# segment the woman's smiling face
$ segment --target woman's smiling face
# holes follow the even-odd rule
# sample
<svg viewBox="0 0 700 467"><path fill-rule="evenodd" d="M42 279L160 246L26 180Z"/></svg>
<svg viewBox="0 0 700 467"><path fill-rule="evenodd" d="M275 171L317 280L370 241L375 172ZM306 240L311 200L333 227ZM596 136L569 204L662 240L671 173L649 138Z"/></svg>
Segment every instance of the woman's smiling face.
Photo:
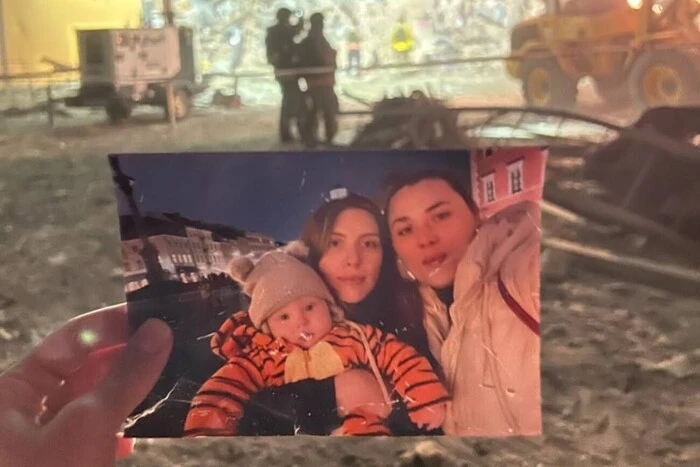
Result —
<svg viewBox="0 0 700 467"><path fill-rule="evenodd" d="M383 254L380 238L379 227L372 214L363 209L355 208L348 208L339 214L334 224L325 250L319 262L319 268L326 281L336 293L337 297L343 302L350 304L358 303L366 298L376 285L381 269Z"/></svg>
<svg viewBox="0 0 700 467"><path fill-rule="evenodd" d="M415 277L418 281L434 288L442 288L451 285L454 281L457 267L476 231L477 220L464 199L442 179L424 179L412 185L407 185L400 189L390 199L388 209L388 219L393 247L405 266Z"/></svg>

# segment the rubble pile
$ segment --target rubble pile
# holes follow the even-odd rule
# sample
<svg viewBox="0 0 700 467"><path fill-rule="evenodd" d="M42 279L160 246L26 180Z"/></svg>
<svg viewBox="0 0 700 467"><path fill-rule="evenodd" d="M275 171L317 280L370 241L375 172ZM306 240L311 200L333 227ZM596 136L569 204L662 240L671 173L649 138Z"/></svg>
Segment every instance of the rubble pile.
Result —
<svg viewBox="0 0 700 467"><path fill-rule="evenodd" d="M264 35L266 28L274 24L277 8L287 7L308 19L312 12L319 11L324 14L326 33L331 44L341 50L351 29L356 29L362 41L365 65L386 63L392 60L389 31L403 13L413 29L417 46L413 60L419 62L431 59L455 58L484 52L506 54L509 43L509 29L518 21L542 12L544 4L543 0L437 0L433 1L417 0L278 0L261 2L256 0L229 1L223 0L174 0L177 23L194 27L198 32L201 45L201 61L204 72L230 72L236 69L248 70L266 66L264 48ZM163 22L160 2L146 2L146 16L152 26L161 26ZM340 61L344 64L346 58L341 56Z"/></svg>
<svg viewBox="0 0 700 467"><path fill-rule="evenodd" d="M587 160L584 172L586 176L599 182L616 204L625 204L628 209L672 228L690 239L700 238L700 209L695 201L700 195L700 158L682 158L627 138L620 138L591 155ZM633 125L641 130L650 128L678 141L690 141L700 133L700 107L688 107L677 109L660 107L649 111ZM629 180L629 183L619 184L619 180ZM633 186L638 187L632 192Z"/></svg>
<svg viewBox="0 0 700 467"><path fill-rule="evenodd" d="M346 68L348 61L345 49L349 33L354 29L361 39L361 65L365 67L390 64L397 61L391 46L390 30L404 13L414 35L416 45L410 62L418 64L430 61L482 56L504 56L509 53L510 29L517 22L541 12L545 3L541 0L408 0L277 0L269 1L247 0L236 1L220 0L173 0L177 23L196 29L199 43L199 61L202 74L225 74L269 71L264 48L266 29L275 23L275 15L278 8L287 7L307 19L315 11L324 13L326 37L338 53L337 63L341 70ZM276 103L279 97L274 81L271 77L263 79L245 79L237 84L245 105ZM495 74L505 77L502 62L492 61L461 66L458 71L460 81L477 76ZM160 27L163 23L160 1L153 1L146 7L146 16L151 26ZM368 80L366 76L359 81L359 87L390 86L375 75ZM401 76L413 73L415 82L429 78L430 69L418 72L401 70ZM233 89L232 79L210 80L212 87ZM447 95L459 91L446 89Z"/></svg>
<svg viewBox="0 0 700 467"><path fill-rule="evenodd" d="M386 98L373 106L372 120L360 129L349 146L356 149L378 149L392 148L415 149L464 147L466 143L457 127L457 114L448 110L441 101L428 97L420 91L415 91L408 97Z"/></svg>
<svg viewBox="0 0 700 467"><path fill-rule="evenodd" d="M197 107L209 107L214 100L219 107L237 107L237 103L223 103L214 94L217 90L227 96L240 96L243 105L279 105L279 90L271 75L261 78L241 78L235 85L232 77L211 76L271 72L264 49L266 29L274 24L277 8L287 7L307 18L317 10L324 14L326 35L331 45L338 50L338 88L350 88L372 100L381 99L383 95L397 95L417 88L430 89L446 99L468 95L474 80L487 81L502 89L515 82L506 76L502 62L495 61L440 67L437 74L435 68L390 70L365 73L361 76L345 74L348 62L346 49L348 34L355 29L361 40L361 66L368 67L396 63L397 59L391 47L391 30L401 16L405 15L414 35L415 48L409 60L415 64L464 58L506 56L509 52L511 27L519 21L543 12L544 0L276 0L173 0L176 24L191 27L196 31L198 65L211 88L195 99ZM46 100L45 88L16 90L0 83L0 109L15 108L29 108ZM144 0L145 26L161 27L165 24L161 0ZM70 83L66 90L64 85L54 86L54 98L59 99L74 94L79 83ZM514 92L519 95L519 85Z"/></svg>

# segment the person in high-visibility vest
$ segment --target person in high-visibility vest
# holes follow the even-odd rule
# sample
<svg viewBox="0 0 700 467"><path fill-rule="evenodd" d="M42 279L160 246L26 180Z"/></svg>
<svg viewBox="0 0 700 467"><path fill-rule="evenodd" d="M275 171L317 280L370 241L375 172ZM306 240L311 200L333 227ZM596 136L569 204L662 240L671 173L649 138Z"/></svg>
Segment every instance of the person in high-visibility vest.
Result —
<svg viewBox="0 0 700 467"><path fill-rule="evenodd" d="M348 61L347 68L350 73L357 74L359 69L361 66L361 38L356 27L353 26L347 35L346 39L347 61Z"/></svg>
<svg viewBox="0 0 700 467"><path fill-rule="evenodd" d="M391 46L398 58L400 62L406 62L410 61L410 55L414 48L415 44L412 27L408 24L404 15L402 15L392 29L391 36Z"/></svg>

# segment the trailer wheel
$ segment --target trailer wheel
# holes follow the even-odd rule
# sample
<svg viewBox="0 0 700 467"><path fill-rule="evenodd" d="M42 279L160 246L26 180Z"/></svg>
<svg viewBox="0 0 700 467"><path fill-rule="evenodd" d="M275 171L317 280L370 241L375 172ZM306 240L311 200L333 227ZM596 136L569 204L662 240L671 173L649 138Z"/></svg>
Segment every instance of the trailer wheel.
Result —
<svg viewBox="0 0 700 467"><path fill-rule="evenodd" d="M522 65L522 85L524 98L529 106L534 107L557 108L567 109L572 107L576 104L578 80L568 77L555 61L549 60L526 60Z"/></svg>
<svg viewBox="0 0 700 467"><path fill-rule="evenodd" d="M192 107L192 97L189 91L184 88L178 88L173 91L173 104L175 119L178 120L182 120L188 116ZM170 119L170 111L167 102L167 95L166 97L166 101L164 106L166 118Z"/></svg>
<svg viewBox="0 0 700 467"><path fill-rule="evenodd" d="M115 124L127 119L131 116L132 111L132 107L131 103L123 99L113 98L106 104L105 109L107 115L111 123Z"/></svg>
<svg viewBox="0 0 700 467"><path fill-rule="evenodd" d="M694 70L689 58L677 52L669 50L670 51L649 51L642 54L633 64L630 75L630 85L631 97L638 108L643 111L648 108L666 106L675 106L691 104L698 96L698 87Z"/></svg>

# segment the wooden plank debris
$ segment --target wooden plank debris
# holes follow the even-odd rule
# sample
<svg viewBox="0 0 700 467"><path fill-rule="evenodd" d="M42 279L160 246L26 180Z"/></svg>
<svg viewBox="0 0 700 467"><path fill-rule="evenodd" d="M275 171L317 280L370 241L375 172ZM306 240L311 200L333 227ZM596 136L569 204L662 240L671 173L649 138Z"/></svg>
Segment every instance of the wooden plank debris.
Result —
<svg viewBox="0 0 700 467"><path fill-rule="evenodd" d="M624 280L642 283L694 296L700 295L700 271L692 269L639 257L618 254L609 250L555 237L543 237L542 242L543 248L567 253L574 256L577 260L590 267L600 269Z"/></svg>
<svg viewBox="0 0 700 467"><path fill-rule="evenodd" d="M593 220L603 221L607 223L616 224L628 227L638 232L656 237L679 249L690 258L695 261L700 261L700 243L691 240L653 221L622 208L598 199L588 196L583 196L579 193L572 192L561 189L551 184L546 184L544 192L545 199Z"/></svg>

